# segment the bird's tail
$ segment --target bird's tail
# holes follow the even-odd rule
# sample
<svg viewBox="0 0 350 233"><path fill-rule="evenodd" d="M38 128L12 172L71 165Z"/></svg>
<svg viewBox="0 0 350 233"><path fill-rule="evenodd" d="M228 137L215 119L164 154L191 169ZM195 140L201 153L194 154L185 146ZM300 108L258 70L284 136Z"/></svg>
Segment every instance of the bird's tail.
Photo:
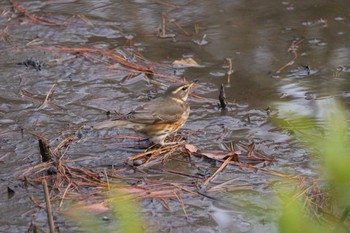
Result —
<svg viewBox="0 0 350 233"><path fill-rule="evenodd" d="M118 120L113 121L111 120L108 120L101 122L94 125L93 128L96 129L111 128L115 127L116 128L120 127L121 128L126 127L124 128L128 128L129 123L128 121Z"/></svg>

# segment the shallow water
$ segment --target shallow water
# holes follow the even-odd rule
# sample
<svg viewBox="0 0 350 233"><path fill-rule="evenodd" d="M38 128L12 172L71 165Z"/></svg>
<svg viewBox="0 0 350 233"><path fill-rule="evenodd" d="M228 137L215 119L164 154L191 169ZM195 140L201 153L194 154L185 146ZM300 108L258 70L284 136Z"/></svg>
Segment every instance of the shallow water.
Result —
<svg viewBox="0 0 350 233"><path fill-rule="evenodd" d="M15 180L24 169L39 162L37 140L30 132L42 133L47 138L60 140L71 130L86 124L82 139L72 144L69 151L69 158L96 157L81 164L91 166L98 166L122 163L128 156L138 153L139 149L121 147L119 143L124 141L112 137L118 135L136 135L132 132L123 129L94 131L86 129L92 123L106 119L105 110L127 112L140 103L148 101L148 96L156 96L163 91L159 86L149 84L142 78L128 79L127 73L109 69L96 58L54 52L33 47L93 47L111 50L130 45L128 38L132 37L133 48L142 54L157 73L182 76L189 80L199 79L195 94L206 98L202 99L191 97L191 116L181 132L194 133L186 140L203 150L222 150L224 142L256 143L256 148L267 155L276 157L277 161L268 168L288 174L304 175L310 177L315 175L307 154L284 132L275 127L265 109L270 107L274 116L287 117L293 112L317 118L322 121L322 113L327 106L339 100L349 105L349 73L337 71L337 67L350 65L350 38L348 1L342 1L205 1L173 1L171 5L156 1L81 1L27 1L21 6L31 12L56 22L66 23L68 26L44 26L21 17L8 20L12 13L1 14L0 24L7 28L8 35L18 51L3 39L1 45L0 68L2 72L0 83L0 163L1 195L0 232L23 232L29 228L33 205L23 184ZM280 182L279 178L248 169L229 167L211 183L218 184L236 178L231 191L210 194L221 201L213 201L203 197L185 199L186 210L190 218L186 220L178 201L171 202L171 211L162 209L160 204L142 202L156 232L279 232L274 222L276 207L272 206L274 185ZM167 12L167 31L176 35L174 39L162 39L157 36L161 23L161 12ZM172 61L191 56L202 67L182 68L172 68ZM288 52L288 47L295 39L302 40L297 50L298 55L294 63L277 74L278 70L295 56ZM224 82L229 108L223 112L217 108L219 89ZM34 56L45 64L41 71L16 64ZM38 109L52 84L56 84L53 95L50 99L53 104ZM228 85L227 81L227 58L231 58L234 72ZM75 231L60 218L58 223L62 232ZM35 215L35 221L45 223L45 216L40 212ZM6 190L9 186L16 191L15 196L9 199ZM156 80L168 85L172 82L155 74ZM220 166L207 163L206 170L213 172ZM7 0L0 3L2 12L9 10ZM204 37L209 43L200 45L193 42ZM179 166L170 162L168 168ZM77 15L84 15L89 21L85 20ZM190 171L185 165L181 170ZM25 90L33 95L25 95ZM170 22L176 22L181 28Z"/></svg>

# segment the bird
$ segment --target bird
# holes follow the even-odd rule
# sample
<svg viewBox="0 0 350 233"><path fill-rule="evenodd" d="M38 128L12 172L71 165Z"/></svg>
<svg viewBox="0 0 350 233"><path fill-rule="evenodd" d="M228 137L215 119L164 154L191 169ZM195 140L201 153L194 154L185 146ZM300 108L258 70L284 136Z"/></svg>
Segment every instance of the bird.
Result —
<svg viewBox="0 0 350 233"><path fill-rule="evenodd" d="M127 114L121 114L117 117L95 124L93 129L114 128L124 128L133 130L141 133L147 137L153 143L161 146L173 144L172 142L164 143L167 136L175 132L183 126L189 117L190 110L190 106L187 100L191 88L195 82L184 82L182 83L173 85L167 88L167 89L161 96L135 108L135 109Z"/></svg>

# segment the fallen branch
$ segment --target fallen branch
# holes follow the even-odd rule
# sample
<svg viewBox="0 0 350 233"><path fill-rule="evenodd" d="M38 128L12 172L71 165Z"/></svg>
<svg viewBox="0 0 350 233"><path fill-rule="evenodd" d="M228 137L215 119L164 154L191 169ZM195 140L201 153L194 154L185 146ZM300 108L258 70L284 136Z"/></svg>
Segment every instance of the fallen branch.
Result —
<svg viewBox="0 0 350 233"><path fill-rule="evenodd" d="M224 169L234 157L235 156L232 155L228 156L228 157L216 172L206 180L205 181L203 184L205 186L219 173L223 170L224 170Z"/></svg>
<svg viewBox="0 0 350 233"><path fill-rule="evenodd" d="M15 3L13 0L9 0L10 3L13 8L14 9L21 13L21 14L25 16L31 20L37 23L49 26L64 26L64 24L61 24L49 21L41 17L40 17L33 15L26 10L22 9L19 5L20 4Z"/></svg>
<svg viewBox="0 0 350 233"><path fill-rule="evenodd" d="M37 111L41 109L48 101L49 97L52 95L54 87L57 85L55 84L53 84L51 88L49 90L45 98L45 99L41 105L36 109Z"/></svg>
<svg viewBox="0 0 350 233"><path fill-rule="evenodd" d="M43 179L43 182L42 182L44 190L46 206L46 210L48 218L49 227L50 229L50 233L54 233L56 232L55 229L53 217L51 205L50 199L50 195L49 193L47 184L46 179Z"/></svg>
<svg viewBox="0 0 350 233"><path fill-rule="evenodd" d="M298 57L298 45L302 43L305 40L303 39L299 39L301 40L293 41L291 44L288 48L289 53L290 52L295 56L290 61L281 67L276 71L277 74L281 72L286 68L289 66L293 65L295 61Z"/></svg>

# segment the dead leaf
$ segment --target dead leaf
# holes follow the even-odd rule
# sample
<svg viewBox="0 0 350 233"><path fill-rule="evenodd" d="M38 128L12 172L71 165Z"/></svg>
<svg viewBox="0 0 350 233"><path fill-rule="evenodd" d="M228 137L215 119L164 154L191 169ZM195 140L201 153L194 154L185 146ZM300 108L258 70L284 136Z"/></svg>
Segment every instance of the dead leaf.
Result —
<svg viewBox="0 0 350 233"><path fill-rule="evenodd" d="M217 151L205 151L197 153L197 155L202 156L204 156L211 159L218 160L223 160L227 158L229 156L234 156L234 161L237 161L238 159L238 155L241 154L240 151L231 152Z"/></svg>
<svg viewBox="0 0 350 233"><path fill-rule="evenodd" d="M230 153L230 152L214 151L203 151L205 152L200 152L199 155L201 155L211 159L220 160L222 160L226 158Z"/></svg>
<svg viewBox="0 0 350 233"><path fill-rule="evenodd" d="M189 57L189 58L182 59L178 60L176 60L173 62L173 66L178 67L200 67L202 66L198 64L194 59Z"/></svg>
<svg viewBox="0 0 350 233"><path fill-rule="evenodd" d="M186 143L185 145L185 149L192 153L199 151L197 150L199 149L195 146L191 144Z"/></svg>

